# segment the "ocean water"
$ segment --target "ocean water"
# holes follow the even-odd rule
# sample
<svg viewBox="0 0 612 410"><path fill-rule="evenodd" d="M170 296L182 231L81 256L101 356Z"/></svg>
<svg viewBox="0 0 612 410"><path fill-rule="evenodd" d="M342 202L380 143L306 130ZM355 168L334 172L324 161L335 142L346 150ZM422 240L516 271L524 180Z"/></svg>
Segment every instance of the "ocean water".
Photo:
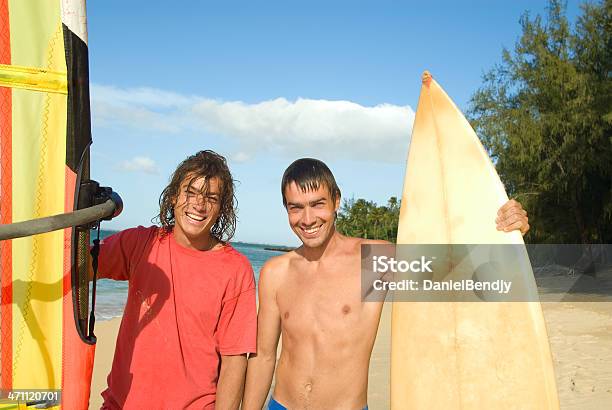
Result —
<svg viewBox="0 0 612 410"><path fill-rule="evenodd" d="M101 279L97 281L96 314L96 320L107 320L112 318L121 316L126 302L128 285L126 281L117 281L105 279ZM237 242L232 242L232 246L247 257L252 264L255 275L255 280L258 281L260 271L265 262L271 257L282 254L282 252L265 250L268 245L256 244ZM116 232L101 230L100 238L104 238ZM92 232L92 240L95 234Z"/></svg>

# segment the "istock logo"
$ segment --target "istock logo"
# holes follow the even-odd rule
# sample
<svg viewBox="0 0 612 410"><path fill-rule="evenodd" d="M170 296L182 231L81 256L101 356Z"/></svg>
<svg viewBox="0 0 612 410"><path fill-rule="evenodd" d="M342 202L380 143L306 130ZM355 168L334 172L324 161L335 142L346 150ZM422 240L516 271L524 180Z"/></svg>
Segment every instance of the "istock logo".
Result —
<svg viewBox="0 0 612 410"><path fill-rule="evenodd" d="M432 264L434 258L427 258L423 256L418 260L407 261L405 260L399 260L399 261L392 257L382 256L373 256L373 268L374 272L381 273L391 272L396 273L404 273L408 272L421 273L427 272L432 273L430 265Z"/></svg>

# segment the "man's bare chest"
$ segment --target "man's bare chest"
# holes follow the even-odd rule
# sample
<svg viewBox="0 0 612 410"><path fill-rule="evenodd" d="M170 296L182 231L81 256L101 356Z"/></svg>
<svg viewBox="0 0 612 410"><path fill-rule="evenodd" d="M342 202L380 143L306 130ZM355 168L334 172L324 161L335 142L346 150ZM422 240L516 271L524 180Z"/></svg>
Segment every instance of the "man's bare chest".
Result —
<svg viewBox="0 0 612 410"><path fill-rule="evenodd" d="M360 272L353 270L346 272L326 272L306 273L289 278L277 291L277 303L279 308L283 330L297 336L305 336L318 333L343 332L366 324L369 310L367 304L362 303L361 296L361 285Z"/></svg>

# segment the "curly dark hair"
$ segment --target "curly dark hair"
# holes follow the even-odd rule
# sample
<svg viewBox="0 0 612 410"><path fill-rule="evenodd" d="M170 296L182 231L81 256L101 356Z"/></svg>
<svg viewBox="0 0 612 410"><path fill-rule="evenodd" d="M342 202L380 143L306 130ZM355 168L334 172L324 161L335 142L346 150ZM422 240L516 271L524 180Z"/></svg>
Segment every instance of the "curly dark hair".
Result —
<svg viewBox="0 0 612 410"><path fill-rule="evenodd" d="M186 178L190 178L189 185L202 176L208 180L216 176L220 182L220 216L211 229L211 235L220 241L228 241L234 236L237 221L236 214L237 202L234 192L234 182L225 158L211 150L202 150L182 161L170 178L169 184L162 192L159 199L160 212L155 219L159 220L164 235L172 231L175 223L174 207L179 194L181 185ZM203 190L207 189L206 183Z"/></svg>

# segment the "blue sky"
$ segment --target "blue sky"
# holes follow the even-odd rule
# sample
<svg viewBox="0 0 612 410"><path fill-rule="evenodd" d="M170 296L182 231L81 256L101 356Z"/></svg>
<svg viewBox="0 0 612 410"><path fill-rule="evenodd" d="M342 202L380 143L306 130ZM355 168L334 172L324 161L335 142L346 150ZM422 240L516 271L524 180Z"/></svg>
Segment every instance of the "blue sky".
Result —
<svg viewBox="0 0 612 410"><path fill-rule="evenodd" d="M422 70L428 69L461 109L465 109L473 92L481 85L481 75L500 60L502 46L512 48L520 35L519 16L528 9L532 15L546 12L545 0L451 2L447 1L409 2L385 1L321 1L181 2L123 1L88 1L88 15L93 127L92 178L119 191L125 202L124 214L103 226L108 230L148 224L157 211L158 196L178 162L200 149L212 149L227 157L238 186L239 222L235 240L280 244L298 244L288 226L278 186L284 169L296 158L308 156L323 159L333 170L344 197L366 198L383 204L391 196L400 196L413 116L417 104ZM579 12L578 2L568 1L568 14L572 20Z"/></svg>

